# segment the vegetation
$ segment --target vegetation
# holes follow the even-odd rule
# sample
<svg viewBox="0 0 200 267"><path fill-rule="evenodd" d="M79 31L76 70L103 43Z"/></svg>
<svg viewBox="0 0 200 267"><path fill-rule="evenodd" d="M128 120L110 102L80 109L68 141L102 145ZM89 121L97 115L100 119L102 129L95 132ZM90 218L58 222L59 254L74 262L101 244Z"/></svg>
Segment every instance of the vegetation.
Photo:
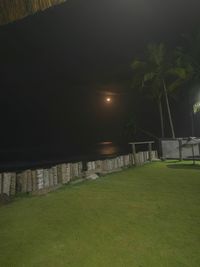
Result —
<svg viewBox="0 0 200 267"><path fill-rule="evenodd" d="M134 168L93 181L71 186L67 186L62 189L44 196L18 199L13 203L0 208L0 266L9 267L55 266L86 267L108 267L113 266L118 267L127 266L148 267L152 266L161 267L200 267L199 249L200 245L200 183L198 166L194 168L188 163L184 164L172 162L174 163L159 163L149 164L142 167Z"/></svg>
<svg viewBox="0 0 200 267"><path fill-rule="evenodd" d="M160 117L161 127L161 136L165 138L165 132L164 128L165 123L163 117L163 98L165 98L172 136L174 138L175 136L174 127L172 119L168 96L168 94L173 94L179 89L187 86L190 98L189 102L191 113L192 131L192 135L194 135L194 124L193 119L195 107L195 112L199 112L199 100L196 99L197 92L199 91L200 73L200 33L198 29L190 35L183 35L185 42L182 47L178 47L174 50L167 50L163 43L150 45L147 46L146 51L142 60L135 59L132 64L134 85L134 88L139 88L145 91L151 98L157 102Z"/></svg>
<svg viewBox="0 0 200 267"><path fill-rule="evenodd" d="M132 64L134 84L135 86L146 90L156 102L157 102L160 116L161 128L161 136L164 137L164 124L163 115L162 98L165 97L166 104L170 125L171 130L172 138L175 138L175 133L171 113L168 97L168 93L173 91L178 88L183 78L185 78L185 70L181 66L177 67L175 64L175 61L173 57L173 54L168 52L164 44L160 43L161 44L152 44L148 45L146 51L144 60L134 60Z"/></svg>
<svg viewBox="0 0 200 267"><path fill-rule="evenodd" d="M198 95L199 95L200 70L200 32L195 30L192 34L188 35L183 35L185 41L185 45L182 47L178 47L176 51L177 59L176 63L178 68L180 67L180 68L184 70L185 74L184 80L183 80L188 89L190 111L192 126L192 136L194 136L195 135L194 130L194 113L196 113L200 111L199 104L200 100Z"/></svg>
<svg viewBox="0 0 200 267"><path fill-rule="evenodd" d="M55 5L59 4L67 0L19 0L1 0L0 3L0 25L8 23L22 18L30 14L32 14L38 11L43 10L52 6Z"/></svg>
<svg viewBox="0 0 200 267"><path fill-rule="evenodd" d="M190 84L191 89L195 89L196 85L199 84L200 78L200 31L198 30L199 31L195 31L190 35L183 35L184 41L185 39L185 43L184 47L178 47L176 52L177 56L177 66L182 68L185 72L185 81L189 82Z"/></svg>

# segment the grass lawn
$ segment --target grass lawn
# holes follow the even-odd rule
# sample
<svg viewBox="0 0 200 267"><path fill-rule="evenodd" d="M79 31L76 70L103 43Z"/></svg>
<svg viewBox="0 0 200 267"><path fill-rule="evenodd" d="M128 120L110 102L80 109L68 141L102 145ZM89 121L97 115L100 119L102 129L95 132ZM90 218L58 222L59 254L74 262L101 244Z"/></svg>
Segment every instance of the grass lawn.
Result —
<svg viewBox="0 0 200 267"><path fill-rule="evenodd" d="M67 267L154 267L200 267L200 168L194 168L188 164L174 163L167 162L150 164L140 167L130 169L103 177L95 181L91 181L76 185L66 186L59 190L44 196L22 198L18 198L12 203L0 208L0 267Z"/></svg>

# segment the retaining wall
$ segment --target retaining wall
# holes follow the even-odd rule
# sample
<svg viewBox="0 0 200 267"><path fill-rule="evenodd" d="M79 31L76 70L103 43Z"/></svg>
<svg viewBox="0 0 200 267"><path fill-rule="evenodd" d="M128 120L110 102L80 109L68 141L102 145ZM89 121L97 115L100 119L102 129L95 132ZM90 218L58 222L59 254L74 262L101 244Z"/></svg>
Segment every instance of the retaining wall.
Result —
<svg viewBox="0 0 200 267"><path fill-rule="evenodd" d="M9 196L14 196L19 193L29 193L36 194L45 193L56 189L64 184L66 184L78 178L83 178L87 179L87 175L94 173L103 174L110 173L135 165L132 153L131 154L119 156L111 159L100 160L87 162L87 170L83 172L83 166L82 162L72 163L67 163L59 164L50 168L31 170L31 169L23 171L17 172L8 172L0 173L0 194L5 194ZM137 166L139 162L140 166L149 160L149 152L140 152L136 154L137 158ZM157 152L152 150L152 159L157 159Z"/></svg>

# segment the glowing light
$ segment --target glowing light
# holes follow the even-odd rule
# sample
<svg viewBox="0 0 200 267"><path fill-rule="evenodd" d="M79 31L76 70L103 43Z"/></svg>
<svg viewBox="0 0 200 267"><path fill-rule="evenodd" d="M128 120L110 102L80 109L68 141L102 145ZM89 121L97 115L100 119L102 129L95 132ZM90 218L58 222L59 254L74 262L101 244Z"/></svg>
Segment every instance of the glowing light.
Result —
<svg viewBox="0 0 200 267"><path fill-rule="evenodd" d="M111 102L111 98L107 97L109 98L106 98L106 102L108 103Z"/></svg>
<svg viewBox="0 0 200 267"><path fill-rule="evenodd" d="M200 102L198 102L193 105L193 110L194 114L198 113L200 110Z"/></svg>

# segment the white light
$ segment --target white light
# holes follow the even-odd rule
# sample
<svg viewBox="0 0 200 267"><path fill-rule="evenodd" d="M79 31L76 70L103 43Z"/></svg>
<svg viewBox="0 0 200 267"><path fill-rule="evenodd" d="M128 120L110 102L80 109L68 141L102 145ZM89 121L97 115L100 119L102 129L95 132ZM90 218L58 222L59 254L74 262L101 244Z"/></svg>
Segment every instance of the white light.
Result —
<svg viewBox="0 0 200 267"><path fill-rule="evenodd" d="M198 102L193 105L193 110L194 114L195 114L200 111L200 102Z"/></svg>

